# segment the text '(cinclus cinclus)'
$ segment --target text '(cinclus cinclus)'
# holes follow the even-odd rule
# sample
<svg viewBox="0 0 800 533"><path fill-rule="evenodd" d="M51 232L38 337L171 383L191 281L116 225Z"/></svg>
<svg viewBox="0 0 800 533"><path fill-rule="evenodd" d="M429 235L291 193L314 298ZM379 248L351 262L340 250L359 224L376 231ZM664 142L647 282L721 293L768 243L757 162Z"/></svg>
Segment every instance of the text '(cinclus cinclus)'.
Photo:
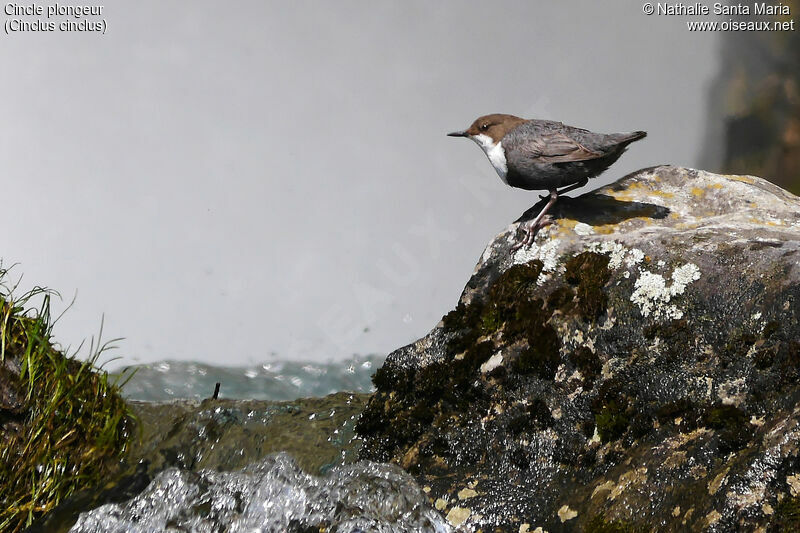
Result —
<svg viewBox="0 0 800 533"><path fill-rule="evenodd" d="M629 144L646 136L644 131L625 133L602 134L548 120L524 119L509 114L492 114L478 118L467 130L448 133L448 136L471 138L482 148L502 180L510 186L528 190L546 189L550 192L549 201L534 220L522 224L524 235L511 249L512 254L521 247L530 245L539 229L553 222L551 217L546 214L556 201L559 195L585 185L589 179L598 176L619 158Z"/></svg>

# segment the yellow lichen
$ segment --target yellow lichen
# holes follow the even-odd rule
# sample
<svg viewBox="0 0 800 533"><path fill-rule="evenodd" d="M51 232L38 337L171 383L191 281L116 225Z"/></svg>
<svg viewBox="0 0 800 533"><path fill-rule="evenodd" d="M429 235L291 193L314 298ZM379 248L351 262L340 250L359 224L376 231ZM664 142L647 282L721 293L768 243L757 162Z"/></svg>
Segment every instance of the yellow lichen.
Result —
<svg viewBox="0 0 800 533"><path fill-rule="evenodd" d="M457 495L459 500L463 500L471 498L477 496L478 493L474 490L470 488L465 488L460 491L459 491Z"/></svg>
<svg viewBox="0 0 800 533"><path fill-rule="evenodd" d="M730 467L727 467L714 478L711 482L708 487L708 491L710 495L714 495L718 491L730 469Z"/></svg>
<svg viewBox="0 0 800 533"><path fill-rule="evenodd" d="M754 179L748 176L738 175L725 175L724 177L731 180L751 184L755 183Z"/></svg>
<svg viewBox="0 0 800 533"><path fill-rule="evenodd" d="M591 497L593 498L597 495L604 492L609 492L613 490L615 486L615 482L609 480L604 483L596 487L593 491Z"/></svg>
<svg viewBox="0 0 800 533"><path fill-rule="evenodd" d="M558 516L562 523L570 520L578 516L578 513L567 505L563 505L558 511Z"/></svg>
<svg viewBox="0 0 800 533"><path fill-rule="evenodd" d="M454 507L447 513L446 519L452 526L458 527L468 519L471 514L471 510L467 508L458 507Z"/></svg>

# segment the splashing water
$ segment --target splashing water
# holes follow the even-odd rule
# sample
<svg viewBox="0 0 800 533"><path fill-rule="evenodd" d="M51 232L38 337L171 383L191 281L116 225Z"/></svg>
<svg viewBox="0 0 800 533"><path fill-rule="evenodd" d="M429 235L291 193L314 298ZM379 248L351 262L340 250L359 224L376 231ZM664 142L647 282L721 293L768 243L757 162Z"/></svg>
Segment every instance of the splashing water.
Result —
<svg viewBox="0 0 800 533"><path fill-rule="evenodd" d="M447 533L454 531L449 524L431 507L422 491L411 476L396 466L365 461L332 469L326 477L317 477L304 473L287 453L272 454L238 471L226 472L203 470L196 473L171 467L157 475L145 490L129 501L119 504L107 504L80 516L70 533L148 533L160 531L188 531L200 533L225 531L233 533L301 532L322 527L331 533L377 532L424 532Z"/></svg>

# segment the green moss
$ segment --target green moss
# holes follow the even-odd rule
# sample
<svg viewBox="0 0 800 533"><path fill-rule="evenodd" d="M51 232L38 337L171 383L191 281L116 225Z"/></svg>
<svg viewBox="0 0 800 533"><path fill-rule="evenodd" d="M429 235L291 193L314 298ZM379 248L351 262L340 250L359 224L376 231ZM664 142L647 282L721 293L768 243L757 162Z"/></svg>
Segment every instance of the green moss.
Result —
<svg viewBox="0 0 800 533"><path fill-rule="evenodd" d="M449 423L453 413L464 420L485 411L487 400L486 391L487 383L478 369L502 346L496 346L494 340L479 340L493 337L501 330L504 347L523 340L527 343L521 366L524 372L552 378L558 365L559 339L552 327L546 324L551 314L545 311L542 300L534 297L538 287L536 283L542 268L541 262L535 261L528 264L513 266L499 276L486 293L485 299L475 299L468 305L461 303L452 311L443 317L442 324L447 340L444 359L417 370L403 369L387 362L376 373L373 380L378 391L370 401L356 427L357 433L365 437L380 436L371 443L370 458L387 460L414 442L440 420Z"/></svg>
<svg viewBox="0 0 800 533"><path fill-rule="evenodd" d="M584 527L583 529L584 533L637 533L642 530L634 527L634 526L627 522L615 520L606 520L604 514L600 514L592 517Z"/></svg>
<svg viewBox="0 0 800 533"><path fill-rule="evenodd" d="M477 300L468 305L459 303L455 310L447 314L443 319L443 323L445 330L451 333L451 337L447 345L447 351L453 355L464 352L474 345L477 340L482 334L482 321L481 317L484 312L484 306L482 301Z"/></svg>
<svg viewBox="0 0 800 533"><path fill-rule="evenodd" d="M656 419L662 424L673 422L677 418L682 418L682 428L691 430L695 428L700 417L698 407L690 400L682 398L677 400L663 404L656 410L655 415Z"/></svg>
<svg viewBox="0 0 800 533"><path fill-rule="evenodd" d="M467 305L460 301L455 309L446 314L442 320L444 328L451 331L466 329L474 327L475 322L480 314L480 306Z"/></svg>
<svg viewBox="0 0 800 533"><path fill-rule="evenodd" d="M752 435L752 431L749 422L749 417L740 409L731 405L716 404L708 409L703 417L704 424L716 431L720 439L719 448L722 453L726 453L740 449L746 445Z"/></svg>
<svg viewBox="0 0 800 533"><path fill-rule="evenodd" d="M530 433L550 427L554 424L554 420L550 411L545 402L539 398L535 398L523 409L518 411L518 414L512 416L508 424L508 430L511 434L516 435L526 433Z"/></svg>
<svg viewBox="0 0 800 533"><path fill-rule="evenodd" d="M393 391L406 392L410 390L413 384L413 380L415 375L415 370L412 368L399 368L388 365L382 365L375 373L372 377L372 381L378 391L384 392Z"/></svg>
<svg viewBox="0 0 800 533"><path fill-rule="evenodd" d="M649 326L644 329L643 333L646 338L651 340L657 337L661 338L663 340L668 340L672 338L685 333L689 330L687 319L680 319L678 320L673 320L665 324L656 323Z"/></svg>
<svg viewBox="0 0 800 533"><path fill-rule="evenodd" d="M547 296L547 307L551 310L559 310L565 313L570 313L573 309L573 304L575 297L575 292L569 285L557 287Z"/></svg>
<svg viewBox="0 0 800 533"><path fill-rule="evenodd" d="M593 351L587 347L581 346L569 354L568 358L573 365L580 371L586 385L586 388L590 388L596 379L600 375L602 368L602 364L599 357Z"/></svg>
<svg viewBox="0 0 800 533"><path fill-rule="evenodd" d="M496 309L489 308L480 316L480 332L484 332L488 334L495 332L501 328L503 324L500 314Z"/></svg>
<svg viewBox="0 0 800 533"><path fill-rule="evenodd" d="M592 401L592 410L594 414L595 428L602 442L606 443L620 438L628 429L631 417L635 413L628 398L623 392L623 384L617 379L613 378L604 382L598 387L597 395Z"/></svg>
<svg viewBox="0 0 800 533"><path fill-rule="evenodd" d="M498 277L489 289L485 300L476 299L467 306L461 301L455 309L443 317L443 327L453 334L448 344L448 351L454 355L466 351L482 336L491 335L506 325L508 321L518 319L517 305L531 296L536 287L536 283L542 268L541 261L534 261L530 263L514 265Z"/></svg>
<svg viewBox="0 0 800 533"><path fill-rule="evenodd" d="M611 400L598 411L595 415L595 423L598 434L603 443L609 442L620 438L628 428L630 420L626 412L627 405L621 401Z"/></svg>
<svg viewBox="0 0 800 533"><path fill-rule="evenodd" d="M610 259L607 255L600 254L593 252L584 252L569 259L565 266L565 280L572 285L577 285L577 307L580 314L585 320L596 321L607 309L608 299L603 289L610 278L610 273L608 266Z"/></svg>
<svg viewBox="0 0 800 533"><path fill-rule="evenodd" d="M92 346L88 361L78 361L59 352L51 342L52 321L49 307L50 291L38 288L17 299L0 283L0 358L15 360L21 369L18 375L4 374L4 382L12 381L14 390L23 393L17 424L4 427L0 444L0 530L14 532L21 530L77 490L99 485L118 469L120 459L127 449L127 438L132 419L129 409L120 396L117 384L109 381L107 374L94 366L101 353L110 348L108 344ZM31 298L42 298L39 309L25 308ZM0 270L1 279L7 272Z"/></svg>
<svg viewBox="0 0 800 533"><path fill-rule="evenodd" d="M760 336L753 332L739 329L734 329L728 339L722 351L722 355L726 363L744 356Z"/></svg>
<svg viewBox="0 0 800 533"><path fill-rule="evenodd" d="M484 336L490 336L502 329L504 342L508 344L523 340L528 344L514 364L514 369L519 373L536 375L544 379L553 379L560 360L559 350L560 341L554 329L547 322L551 315L541 299L534 297L538 289L536 283L543 267L540 260L525 264L514 265L498 277L489 289L485 301L476 301L468 306L461 304L456 308L456 314L448 314L444 321L444 326L454 332L448 344L448 351L452 354L464 353L463 363L454 362L456 373L471 373L494 352L488 343L478 349L477 340Z"/></svg>
<svg viewBox="0 0 800 533"><path fill-rule="evenodd" d="M523 298L526 293L530 293L532 289L535 291L537 281L542 270L543 265L541 261L536 260L525 264L516 264L512 266L507 270L493 283L488 292L488 300L496 305L507 305Z"/></svg>
<svg viewBox="0 0 800 533"><path fill-rule="evenodd" d="M571 312L577 310L586 320L595 320L606 310L606 299L603 289L609 278L607 256L586 252L568 261L568 279L575 287L560 287L548 296L546 304L537 282L544 266L538 261L511 266L492 283L482 298L475 298L468 305L462 302L442 319L443 334L447 340L442 360L415 371L398 369L388 362L374 376L377 391L361 418L356 431L363 436L381 436L380 441L370 447L380 453L371 457L383 460L400 452L441 420L446 421L455 413L464 423L488 407L487 390L507 380L506 371L552 381L561 362L561 341L550 321L554 311ZM515 428L543 427L553 422L546 405L535 403L531 412L525 413L511 425ZM491 381L480 373L479 367L499 350L507 350L521 346L515 359L492 374ZM573 364L580 368L587 381L593 381L601 370L599 359L592 354L581 351L573 355ZM604 413L600 418L606 435L617 435L618 421L606 421Z"/></svg>
<svg viewBox="0 0 800 533"><path fill-rule="evenodd" d="M780 322L772 320L768 322L764 327L761 334L762 338L767 339L771 337L780 330Z"/></svg>
<svg viewBox="0 0 800 533"><path fill-rule="evenodd" d="M538 332L538 335L533 335L529 340L530 346L521 353L514 363L514 369L521 374L532 374L542 379L550 380L554 379L560 361L559 346L559 340L554 330L550 327L544 327Z"/></svg>
<svg viewBox="0 0 800 533"><path fill-rule="evenodd" d="M356 425L356 432L362 436L381 435L380 439L373 442L369 457L375 460L389 461L398 449L403 449L413 443L445 413L457 412L465 415L483 400L483 388L473 386L479 378L479 367L494 353L494 346L491 342L485 341L471 346L464 352L462 358L432 363L417 371L397 370L390 362L383 365L383 371L377 381L381 387L369 402ZM381 388L391 384L391 376L400 376L401 393L390 397L390 390Z"/></svg>
<svg viewBox="0 0 800 533"><path fill-rule="evenodd" d="M800 497L785 497L775 508L775 512L769 525L768 531L780 532L791 531L800 531Z"/></svg>
<svg viewBox="0 0 800 533"><path fill-rule="evenodd" d="M800 368L800 340L792 340L781 344L781 349L779 352L781 359L780 365L783 371L783 376L792 376L797 373Z"/></svg>

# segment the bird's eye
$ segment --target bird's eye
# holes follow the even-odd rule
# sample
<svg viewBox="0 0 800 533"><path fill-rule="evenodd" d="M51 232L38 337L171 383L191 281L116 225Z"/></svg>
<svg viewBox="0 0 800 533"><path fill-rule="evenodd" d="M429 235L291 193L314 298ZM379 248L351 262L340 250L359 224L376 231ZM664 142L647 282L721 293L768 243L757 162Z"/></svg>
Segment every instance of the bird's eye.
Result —
<svg viewBox="0 0 800 533"><path fill-rule="evenodd" d="M489 125L488 123L485 123L481 125L480 128L481 131L484 131L488 129Z"/></svg>

